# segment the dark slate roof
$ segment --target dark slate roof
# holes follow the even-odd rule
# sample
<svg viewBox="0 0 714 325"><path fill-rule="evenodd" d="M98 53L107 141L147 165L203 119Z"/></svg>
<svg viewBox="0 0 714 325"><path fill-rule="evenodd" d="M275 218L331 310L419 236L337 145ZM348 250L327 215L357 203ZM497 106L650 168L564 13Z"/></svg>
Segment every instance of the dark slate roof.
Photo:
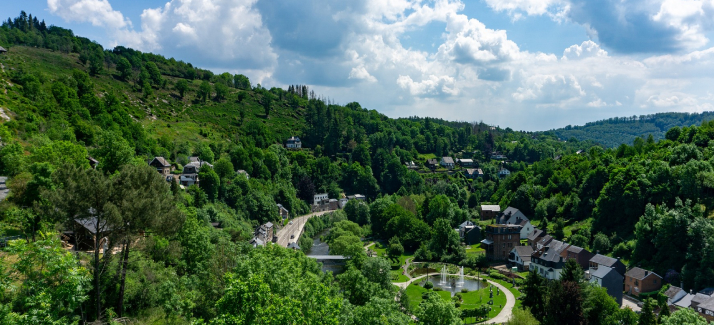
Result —
<svg viewBox="0 0 714 325"><path fill-rule="evenodd" d="M680 288L675 286L670 286L670 288L664 292L664 295L671 299L673 299L679 292L683 290L683 289Z"/></svg>
<svg viewBox="0 0 714 325"><path fill-rule="evenodd" d="M528 235L527 239L530 240L534 241L538 238L542 236L545 236L544 231L536 228Z"/></svg>
<svg viewBox="0 0 714 325"><path fill-rule="evenodd" d="M111 229L111 227L107 227L107 225L106 220L104 220L100 223L97 222L97 218L91 217L93 218L79 219L75 219L76 222L93 234L96 234L98 226L99 227L104 228L103 231L106 231Z"/></svg>
<svg viewBox="0 0 714 325"><path fill-rule="evenodd" d="M572 245L567 248L568 253L569 252L573 252L571 253L579 254L582 250L583 252L583 248L576 246Z"/></svg>
<svg viewBox="0 0 714 325"><path fill-rule="evenodd" d="M511 223L516 224L524 225L530 220L518 209L513 207L509 207L501 213L497 219L497 223L501 224L505 224L510 221ZM517 222L515 221L519 219L523 221Z"/></svg>
<svg viewBox="0 0 714 325"><path fill-rule="evenodd" d="M712 287L708 287L699 291L699 293L710 296L714 295L714 288Z"/></svg>
<svg viewBox="0 0 714 325"><path fill-rule="evenodd" d="M528 246L517 246L513 249L515 250L517 255L525 262L530 262L533 251L532 247Z"/></svg>
<svg viewBox="0 0 714 325"><path fill-rule="evenodd" d="M595 270L591 270L591 276L603 279L608 276L609 273L614 272L621 279L623 278L622 277L617 271L612 268L608 267L600 267Z"/></svg>
<svg viewBox="0 0 714 325"><path fill-rule="evenodd" d="M469 221L467 221L463 222L463 223L459 225L459 228L470 226L474 226L475 224L473 222Z"/></svg>
<svg viewBox="0 0 714 325"><path fill-rule="evenodd" d="M552 240L549 244L540 251L538 255L541 255L537 257L539 257L545 261L559 262L561 257L561 253L569 247L570 245L564 242L556 240Z"/></svg>
<svg viewBox="0 0 714 325"><path fill-rule="evenodd" d="M429 164L438 164L438 161L435 159L428 159L427 162Z"/></svg>
<svg viewBox="0 0 714 325"><path fill-rule="evenodd" d="M166 167L170 167L172 165L163 157L155 157L150 163L149 161L150 166L154 161L158 161L162 166Z"/></svg>
<svg viewBox="0 0 714 325"><path fill-rule="evenodd" d="M542 237L542 239L538 241L538 244L545 245L549 245L547 244L553 240L553 237L549 235L546 234L546 235Z"/></svg>
<svg viewBox="0 0 714 325"><path fill-rule="evenodd" d="M635 267L627 271L625 275L636 279L642 280L647 276L653 274L660 278L662 277L653 272L637 267ZM647 275L644 274L647 273Z"/></svg>
<svg viewBox="0 0 714 325"><path fill-rule="evenodd" d="M454 164L454 161L452 157L442 157L442 161L443 159L444 163L449 164Z"/></svg>
<svg viewBox="0 0 714 325"><path fill-rule="evenodd" d="M294 136L290 138L286 141L291 142L291 141L294 142L299 142L301 141L299 137L296 137Z"/></svg>
<svg viewBox="0 0 714 325"><path fill-rule="evenodd" d="M599 265L603 265L608 267L612 267L617 263L618 259L599 254L597 254L589 260L591 261L589 262L595 263Z"/></svg>

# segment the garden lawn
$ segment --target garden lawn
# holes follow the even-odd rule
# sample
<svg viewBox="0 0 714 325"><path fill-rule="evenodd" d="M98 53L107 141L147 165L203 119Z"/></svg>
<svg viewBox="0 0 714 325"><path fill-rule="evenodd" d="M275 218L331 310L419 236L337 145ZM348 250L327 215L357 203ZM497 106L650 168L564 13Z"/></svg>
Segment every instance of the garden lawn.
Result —
<svg viewBox="0 0 714 325"><path fill-rule="evenodd" d="M396 259L389 259L387 252L387 247L380 242L376 242L374 245L368 248L376 252L378 256L385 258L392 264L400 263L398 265L404 265L407 258L413 257L414 253L412 252L405 252Z"/></svg>
<svg viewBox="0 0 714 325"><path fill-rule="evenodd" d="M462 293L462 303L459 309L473 309L487 303L490 299L489 291L488 287L480 290L466 293ZM496 288L494 287L493 305L491 305L491 310L488 315L489 319L496 317L501 312L507 301L505 293L496 294ZM466 323L473 323L477 321L475 318L467 318L463 320Z"/></svg>
<svg viewBox="0 0 714 325"><path fill-rule="evenodd" d="M392 282L397 283L401 283L406 282L410 279L408 277L402 274L403 269L400 269L396 270L391 270L390 272L392 276Z"/></svg>

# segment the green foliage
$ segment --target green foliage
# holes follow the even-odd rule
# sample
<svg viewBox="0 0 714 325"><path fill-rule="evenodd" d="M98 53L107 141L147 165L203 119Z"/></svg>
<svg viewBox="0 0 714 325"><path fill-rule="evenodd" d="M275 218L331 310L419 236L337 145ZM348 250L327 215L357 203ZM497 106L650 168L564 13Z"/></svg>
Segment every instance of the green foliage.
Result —
<svg viewBox="0 0 714 325"><path fill-rule="evenodd" d="M415 315L421 323L432 325L441 324L453 325L464 324L460 317L461 315L461 311L455 307L453 302L443 300L436 292L429 292L424 300L420 303L418 308L415 313Z"/></svg>
<svg viewBox="0 0 714 325"><path fill-rule="evenodd" d="M656 325L657 321L653 311L655 304L654 300L650 299L646 299L642 308L642 311L639 318L639 325Z"/></svg>
<svg viewBox="0 0 714 325"><path fill-rule="evenodd" d="M670 316L664 318L660 325L704 325L708 324L707 320L703 317L698 314L695 310L688 308L684 308L676 311Z"/></svg>
<svg viewBox="0 0 714 325"><path fill-rule="evenodd" d="M175 89L178 91L181 98L184 98L186 93L189 89L189 84L187 80L184 79L178 80L175 85Z"/></svg>
<svg viewBox="0 0 714 325"><path fill-rule="evenodd" d="M531 313L528 309L515 308L512 310L512 314L508 321L504 324L509 325L539 325L540 323Z"/></svg>
<svg viewBox="0 0 714 325"><path fill-rule="evenodd" d="M99 142L99 147L93 151L93 155L99 162L99 168L107 173L114 173L122 166L128 163L133 157L134 151L126 140L117 133L111 131L107 131L101 134ZM86 154L84 160L86 165Z"/></svg>
<svg viewBox="0 0 714 325"><path fill-rule="evenodd" d="M402 255L404 252L404 248L401 244L398 237L392 237L389 241L388 254L391 259L395 259Z"/></svg>
<svg viewBox="0 0 714 325"><path fill-rule="evenodd" d="M220 185L220 177L213 168L207 165L203 165L199 171L198 177L200 181L200 187L206 194L209 201L215 201L217 198Z"/></svg>

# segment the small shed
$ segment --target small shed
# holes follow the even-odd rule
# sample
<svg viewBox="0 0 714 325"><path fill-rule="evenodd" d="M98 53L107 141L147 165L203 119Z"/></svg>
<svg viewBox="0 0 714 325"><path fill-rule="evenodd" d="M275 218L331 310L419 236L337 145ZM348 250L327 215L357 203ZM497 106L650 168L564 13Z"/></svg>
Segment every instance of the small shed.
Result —
<svg viewBox="0 0 714 325"><path fill-rule="evenodd" d="M0 54L4 54L4 53L8 52L8 50L1 46L0 47Z"/></svg>

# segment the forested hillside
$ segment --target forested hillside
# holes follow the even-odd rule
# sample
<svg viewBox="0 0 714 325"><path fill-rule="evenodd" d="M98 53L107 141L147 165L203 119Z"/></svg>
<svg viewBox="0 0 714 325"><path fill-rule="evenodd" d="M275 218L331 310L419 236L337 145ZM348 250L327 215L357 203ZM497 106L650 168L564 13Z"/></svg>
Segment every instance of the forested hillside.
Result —
<svg viewBox="0 0 714 325"><path fill-rule="evenodd" d="M0 45L10 50L0 56L0 107L8 118L0 118L0 175L9 177L10 196L0 203L0 237L15 236L0 253L0 324L76 324L87 322L127 321L144 324L411 324L416 316L422 324L462 324L504 307L460 295L448 298L424 284L416 294L396 287L408 260L432 264L426 271L464 266L466 274L478 275L490 265L481 248L464 244L455 229L464 221L480 222L480 204L517 207L555 237L668 274L670 282L684 281L686 290L714 285L708 274L714 265L714 225L709 217L714 206L713 123L668 130L663 141L639 137L615 149L596 147L593 141L560 141L556 132L526 133L477 124L414 117L394 120L354 102L339 105L301 85L267 89L243 75L217 74L174 59L119 46L109 49L24 13L0 26ZM306 253L314 236L329 228L322 240L330 244L330 254L351 257L340 274L322 272L319 264L303 253L271 244L256 248L249 244L257 226L269 222L279 227L291 221L279 218L277 204L289 209L291 219L309 213L315 193L327 193L332 200L355 194L366 195L365 201L350 200L343 209L308 220L304 236L295 239ZM550 314L534 310L535 317L553 324L572 323L557 312L565 300L573 305L574 324L637 324L637 314L613 310L615 319L596 321L604 311L586 306L594 300L612 307L614 300L593 286L556 283L526 297L538 297ZM146 164L154 157L164 157L174 169L170 175L177 177L193 156L213 165L199 165L200 186L181 187ZM463 167L427 169L426 160L447 156L473 159L483 177L467 178ZM87 228L96 240L76 251L67 237L78 235ZM289 151L283 144L292 135L301 137L303 149ZM523 281L499 282L516 296ZM496 271L487 275L491 281L504 280ZM366 245L379 252L379 257L368 256Z"/></svg>
<svg viewBox="0 0 714 325"><path fill-rule="evenodd" d="M628 117L618 117L587 123L582 126L573 126L569 125L564 128L548 131L553 133L563 140L567 140L574 138L581 141L590 140L602 145L607 148L613 148L623 144L631 144L636 137L646 138L651 134L655 140L663 139L667 131L673 127L680 127L696 125L700 125L705 121L709 121L714 119L714 112L704 112L702 113L661 113Z"/></svg>

